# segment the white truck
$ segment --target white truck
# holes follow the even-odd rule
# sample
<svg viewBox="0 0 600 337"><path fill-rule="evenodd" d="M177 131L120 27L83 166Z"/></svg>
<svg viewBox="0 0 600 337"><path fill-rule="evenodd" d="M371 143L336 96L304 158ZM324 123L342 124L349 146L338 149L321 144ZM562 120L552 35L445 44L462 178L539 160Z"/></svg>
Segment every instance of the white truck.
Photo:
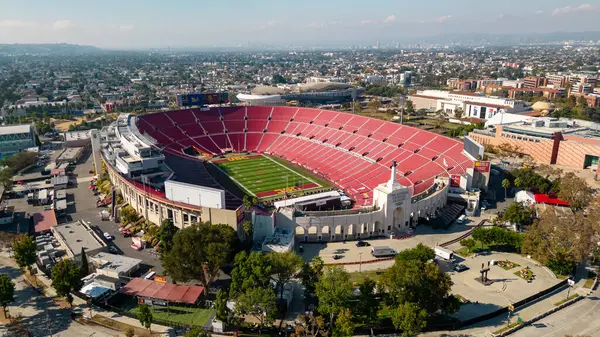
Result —
<svg viewBox="0 0 600 337"><path fill-rule="evenodd" d="M449 261L453 261L454 259L454 253L453 251L440 246L436 246L434 250L435 250L435 252L436 256L442 259Z"/></svg>
<svg viewBox="0 0 600 337"><path fill-rule="evenodd" d="M397 253L395 250L389 247L385 246L380 246L378 247L372 247L371 249L371 253L374 257L379 258L388 257L392 257L396 255Z"/></svg>

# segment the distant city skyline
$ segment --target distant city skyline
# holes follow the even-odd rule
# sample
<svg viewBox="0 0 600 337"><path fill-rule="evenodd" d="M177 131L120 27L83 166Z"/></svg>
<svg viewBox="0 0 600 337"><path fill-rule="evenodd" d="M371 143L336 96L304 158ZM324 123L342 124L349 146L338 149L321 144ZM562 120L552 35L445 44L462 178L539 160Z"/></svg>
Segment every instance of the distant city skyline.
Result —
<svg viewBox="0 0 600 337"><path fill-rule="evenodd" d="M155 0L99 1L81 1L65 0L58 3L38 0L23 2L0 0L0 43L70 43L118 49L205 47L267 44L272 45L334 45L402 41L440 35L477 33L492 34L523 34L598 30L597 19L600 14L600 4L597 0L585 2L566 2L557 0L497 1L485 1L465 0L458 3L444 0L413 1L383 0L364 2L334 0L322 1L311 0L295 1L256 0L251 2L239 0L201 2L188 0L168 2Z"/></svg>

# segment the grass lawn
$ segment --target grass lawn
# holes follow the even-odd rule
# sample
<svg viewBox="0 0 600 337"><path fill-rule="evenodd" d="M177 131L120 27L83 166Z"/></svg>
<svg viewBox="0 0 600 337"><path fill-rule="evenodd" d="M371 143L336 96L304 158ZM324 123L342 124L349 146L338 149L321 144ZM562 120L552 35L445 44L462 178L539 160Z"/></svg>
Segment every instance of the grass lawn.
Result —
<svg viewBox="0 0 600 337"><path fill-rule="evenodd" d="M213 163L228 175L246 192L259 198L264 198L273 197L284 194L286 190L290 193L300 192L306 190L313 190L327 188L331 187L327 183L320 179L316 179L311 175L296 168L292 167L284 161L266 156L240 156Z"/></svg>
<svg viewBox="0 0 600 337"><path fill-rule="evenodd" d="M153 316L155 319L199 326L202 326L207 323L213 310L194 307L190 307L170 304L168 313L166 307L155 306L151 308ZM118 307L122 310L127 311L136 315L138 311L138 304L135 298L127 295L117 294L112 300L111 305Z"/></svg>
<svg viewBox="0 0 600 337"><path fill-rule="evenodd" d="M508 330L521 324L522 323L516 322L512 323L511 323L507 326L499 330L494 332L493 334L495 335L500 334Z"/></svg>
<svg viewBox="0 0 600 337"><path fill-rule="evenodd" d="M591 289L597 276L596 273L589 271L588 272L588 277L584 285L584 288Z"/></svg>
<svg viewBox="0 0 600 337"><path fill-rule="evenodd" d="M529 269L519 269L521 270L517 270L514 274L528 281L530 281L533 277L533 272ZM525 276L522 275L522 271L525 270L526 272Z"/></svg>
<svg viewBox="0 0 600 337"><path fill-rule="evenodd" d="M569 297L553 304L556 306L558 306L568 301L576 298L580 296L579 294L571 294Z"/></svg>
<svg viewBox="0 0 600 337"><path fill-rule="evenodd" d="M150 336L150 332L148 330L132 326L128 324L118 321L99 315L95 315L91 320L101 325L118 331L125 332L129 329L133 329L136 336ZM162 333L156 333L156 335L162 335Z"/></svg>
<svg viewBox="0 0 600 337"><path fill-rule="evenodd" d="M352 282L361 283L364 279L368 277L372 280L379 281L381 278L385 270L369 270L371 271L354 272L350 273L350 281Z"/></svg>
<svg viewBox="0 0 600 337"><path fill-rule="evenodd" d="M198 326L202 326L207 323L212 313L213 309L207 309L192 307L169 305L168 312L166 307L153 306L151 310L154 318L160 320L169 321ZM130 312L137 314L139 307L134 307Z"/></svg>
<svg viewBox="0 0 600 337"><path fill-rule="evenodd" d="M487 250L490 248L486 245L485 245L478 241L476 241L476 245L473 247L472 251L469 251L467 247L463 247L457 250L456 253L462 257L468 257L478 252Z"/></svg>

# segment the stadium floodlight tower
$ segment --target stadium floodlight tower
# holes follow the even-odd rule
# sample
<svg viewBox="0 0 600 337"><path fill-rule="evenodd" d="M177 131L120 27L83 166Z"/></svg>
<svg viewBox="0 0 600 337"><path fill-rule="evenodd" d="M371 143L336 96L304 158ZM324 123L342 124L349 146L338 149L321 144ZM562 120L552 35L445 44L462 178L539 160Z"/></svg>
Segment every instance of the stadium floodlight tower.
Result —
<svg viewBox="0 0 600 337"><path fill-rule="evenodd" d="M389 181L381 184L374 189L374 197L373 206L382 210L384 214L385 224L380 225L378 229L384 233L388 233L393 229L404 232L408 230L411 208L411 198L412 196L411 189L400 184L396 178L397 166L397 162L394 160L391 170L391 176Z"/></svg>

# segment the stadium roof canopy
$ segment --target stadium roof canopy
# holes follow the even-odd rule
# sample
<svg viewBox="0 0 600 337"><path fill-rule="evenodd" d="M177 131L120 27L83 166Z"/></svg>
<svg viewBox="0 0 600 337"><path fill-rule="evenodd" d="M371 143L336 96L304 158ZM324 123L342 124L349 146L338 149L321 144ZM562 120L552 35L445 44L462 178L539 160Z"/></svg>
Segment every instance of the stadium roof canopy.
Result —
<svg viewBox="0 0 600 337"><path fill-rule="evenodd" d="M18 125L14 125L4 126L0 127L0 135L19 134L25 133L29 133L31 130L31 124L22 124Z"/></svg>
<svg viewBox="0 0 600 337"><path fill-rule="evenodd" d="M310 92L312 91L317 92L321 92L335 90L343 90L348 89L353 87L348 84L344 83L332 82L317 82L315 83L304 84L300 85L300 92Z"/></svg>
<svg viewBox="0 0 600 337"><path fill-rule="evenodd" d="M134 296L156 299L172 302L184 303L195 304L205 288L201 286L191 286L168 284L140 278L133 278L130 282L121 288L122 293Z"/></svg>
<svg viewBox="0 0 600 337"><path fill-rule="evenodd" d="M268 86L257 86L252 90L252 94L259 95L282 95L286 93L287 92L283 89L278 87Z"/></svg>

